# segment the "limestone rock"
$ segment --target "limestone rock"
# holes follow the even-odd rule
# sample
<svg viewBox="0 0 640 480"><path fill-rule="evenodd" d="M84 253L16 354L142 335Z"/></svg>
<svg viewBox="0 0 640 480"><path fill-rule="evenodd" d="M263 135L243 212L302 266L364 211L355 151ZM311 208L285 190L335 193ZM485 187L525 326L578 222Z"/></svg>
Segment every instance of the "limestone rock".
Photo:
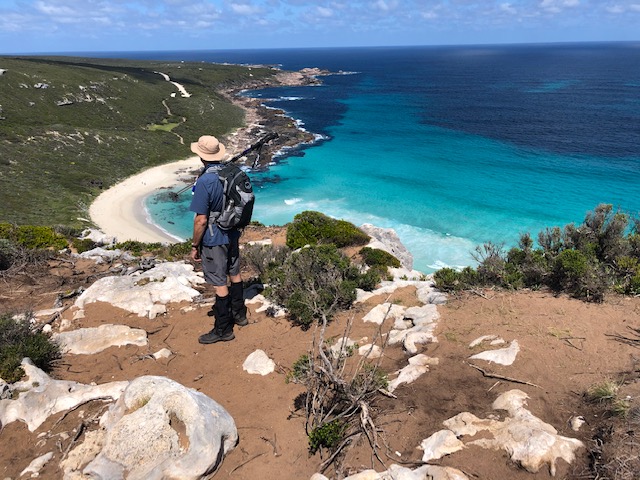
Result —
<svg viewBox="0 0 640 480"><path fill-rule="evenodd" d="M25 358L21 365L28 379L21 382L16 382L13 386L14 391L21 392L15 400L6 399L0 400L0 424L5 425L19 419L26 423L29 430L34 431L50 416L69 409L93 399L109 397L114 399L118 398L129 382L115 382L94 386L80 384L76 382L51 379L45 372L33 365L30 359Z"/></svg>
<svg viewBox="0 0 640 480"><path fill-rule="evenodd" d="M504 365L512 365L515 360L520 349L519 344L517 340L513 340L509 347L501 349L491 350L482 352L471 356L470 359L475 359L484 360Z"/></svg>
<svg viewBox="0 0 640 480"><path fill-rule="evenodd" d="M584 446L579 440L558 435L555 428L536 417L525 408L527 394L517 389L502 393L494 402L492 407L497 410L506 410L510 416L503 421L488 419L480 419L468 412L464 412L444 422L445 427L449 428L457 437L468 435L472 436L481 431L485 431L485 438L469 442L468 445L476 445L497 450L502 449L508 453L513 461L532 473L536 473L544 465L548 465L551 475L555 475L556 469L556 459L561 458L570 464L575 458L575 451Z"/></svg>
<svg viewBox="0 0 640 480"><path fill-rule="evenodd" d="M464 444L460 441L452 431L448 430L440 430L421 442L419 448L424 451L422 461L426 463L432 460L435 460L441 458L446 455L456 452L464 448Z"/></svg>
<svg viewBox="0 0 640 480"><path fill-rule="evenodd" d="M368 223L360 226L361 231L362 230L373 239L368 246L371 248L375 248L383 250L395 256L400 262L403 267L410 270L413 268L413 257L400 240L396 232L392 229L380 228Z"/></svg>
<svg viewBox="0 0 640 480"><path fill-rule="evenodd" d="M371 322L380 325L383 323L385 319L391 319L395 322L396 319L403 319L404 315L405 307L398 305L387 303L383 303L372 308L370 312L363 317L363 322Z"/></svg>
<svg viewBox="0 0 640 480"><path fill-rule="evenodd" d="M234 421L227 411L206 395L163 377L143 376L132 381L117 401L101 419L104 436L100 452L83 470L83 474L96 478L116 480L121 479L133 480L170 478L199 479L209 475L216 471L225 455L237 446L238 436Z"/></svg>
<svg viewBox="0 0 640 480"><path fill-rule="evenodd" d="M144 346L148 344L146 331L139 329L135 329L125 325L119 325L106 324L93 328L85 328L54 334L51 339L55 341L61 346L62 353L81 354L93 354L104 350L112 346L121 346L131 344L140 346Z"/></svg>
<svg viewBox="0 0 640 480"><path fill-rule="evenodd" d="M396 372L395 372L398 376L393 380L389 382L388 392L393 392L401 383L411 383L429 370L429 366L438 364L438 359L429 357L423 354L419 354L409 358L409 365Z"/></svg>
<svg viewBox="0 0 640 480"><path fill-rule="evenodd" d="M259 374L263 376L272 373L275 369L275 362L267 356L265 352L261 350L256 350L247 357L243 364L243 369L250 374Z"/></svg>
<svg viewBox="0 0 640 480"><path fill-rule="evenodd" d="M145 272L139 272L133 275L105 277L98 280L82 293L75 303L76 307L83 309L86 304L99 301L105 302L142 316L153 318L159 313L166 311L165 304L174 302L190 301L201 294L191 286L206 282L200 276L195 273L192 265L181 262L167 262L159 265Z"/></svg>

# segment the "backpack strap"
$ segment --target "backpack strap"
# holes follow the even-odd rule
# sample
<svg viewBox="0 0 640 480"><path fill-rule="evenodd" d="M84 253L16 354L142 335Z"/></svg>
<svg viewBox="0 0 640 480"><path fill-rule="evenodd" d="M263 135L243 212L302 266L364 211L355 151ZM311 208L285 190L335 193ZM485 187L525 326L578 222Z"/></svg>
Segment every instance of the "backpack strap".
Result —
<svg viewBox="0 0 640 480"><path fill-rule="evenodd" d="M213 236L214 234L213 227L224 209L225 204L226 200L224 193L224 184L223 187L223 201L222 207L220 211L216 211L210 210L208 214L208 227L210 235ZM214 164L204 169L200 175L201 176L208 173L212 173L217 175L224 165L222 164ZM217 178L221 181L220 177Z"/></svg>

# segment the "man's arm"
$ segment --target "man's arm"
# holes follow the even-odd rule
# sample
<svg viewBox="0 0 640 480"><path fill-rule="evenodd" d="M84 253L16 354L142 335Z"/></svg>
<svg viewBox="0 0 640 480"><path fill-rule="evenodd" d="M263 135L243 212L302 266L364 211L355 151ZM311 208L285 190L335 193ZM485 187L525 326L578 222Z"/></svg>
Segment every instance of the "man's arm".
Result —
<svg viewBox="0 0 640 480"><path fill-rule="evenodd" d="M194 218L193 229L192 242L191 257L193 260L197 260L200 258L199 251L199 247L208 224L208 216L203 214L196 214Z"/></svg>

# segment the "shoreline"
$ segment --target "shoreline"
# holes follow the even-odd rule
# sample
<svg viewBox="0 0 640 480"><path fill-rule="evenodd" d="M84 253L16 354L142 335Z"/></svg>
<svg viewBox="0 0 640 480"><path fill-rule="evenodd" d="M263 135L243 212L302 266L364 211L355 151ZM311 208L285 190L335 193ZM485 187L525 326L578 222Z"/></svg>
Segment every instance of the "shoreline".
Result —
<svg viewBox="0 0 640 480"><path fill-rule="evenodd" d="M171 243L182 242L186 240L170 233L151 221L144 204L146 198L161 189L170 188L184 182L187 174L202 167L198 156L192 156L187 159L171 162L142 171L109 188L94 199L89 208L90 220L106 235L115 238L117 243L132 240L148 243ZM297 125L283 110L266 107L261 99L239 96L238 92L271 87L318 84L317 75L329 74L313 69L299 72L282 72L276 75L273 83L248 85L220 92L232 103L245 110L245 125L225 135L221 140L230 152L235 151L239 152L270 130L280 134L278 146L268 145L258 166L265 167L272 161L273 154L284 148L292 148L310 141L314 136L296 126L292 128L290 124Z"/></svg>
<svg viewBox="0 0 640 480"><path fill-rule="evenodd" d="M145 199L153 193L163 188L169 188L185 182L185 177L191 172L198 169L202 164L197 156L190 158L153 167L130 177L106 190L95 199L90 206L89 213L91 220L102 232L111 237L115 237L117 242L133 240L149 243L172 243L181 242L185 240L166 231L151 221L144 205Z"/></svg>

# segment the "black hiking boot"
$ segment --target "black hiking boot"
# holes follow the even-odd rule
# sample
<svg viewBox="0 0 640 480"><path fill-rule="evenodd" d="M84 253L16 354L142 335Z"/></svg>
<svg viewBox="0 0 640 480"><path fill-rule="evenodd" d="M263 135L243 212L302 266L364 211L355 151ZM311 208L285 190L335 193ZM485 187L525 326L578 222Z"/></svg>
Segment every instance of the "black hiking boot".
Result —
<svg viewBox="0 0 640 480"><path fill-rule="evenodd" d="M231 303L230 296L228 295L224 297L216 296L216 300L212 310L215 318L214 327L211 331L199 337L199 343L206 344L216 343L222 341L230 341L234 339L233 328L234 322L231 313Z"/></svg>
<svg viewBox="0 0 640 480"><path fill-rule="evenodd" d="M245 326L248 324L247 313L247 308L244 301L243 282L232 282L229 288L229 295L231 298L231 310L234 323L239 326Z"/></svg>
<svg viewBox="0 0 640 480"><path fill-rule="evenodd" d="M233 340L235 337L233 331L225 335L219 335L214 328L209 332L200 336L198 340L200 344L211 344L219 342L224 342Z"/></svg>

